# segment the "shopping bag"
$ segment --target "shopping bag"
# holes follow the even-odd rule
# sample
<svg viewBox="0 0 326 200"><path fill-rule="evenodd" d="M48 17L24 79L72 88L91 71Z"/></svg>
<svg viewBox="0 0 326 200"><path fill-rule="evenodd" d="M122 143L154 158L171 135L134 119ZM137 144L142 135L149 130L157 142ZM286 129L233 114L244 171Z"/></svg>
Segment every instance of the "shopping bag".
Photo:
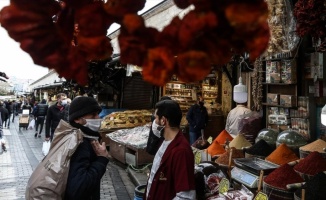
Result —
<svg viewBox="0 0 326 200"><path fill-rule="evenodd" d="M32 119L29 124L28 127L28 129L33 129L35 125L35 119Z"/></svg>
<svg viewBox="0 0 326 200"><path fill-rule="evenodd" d="M48 153L50 148L51 142L49 141L45 141L43 142L42 151L42 152L45 157Z"/></svg>

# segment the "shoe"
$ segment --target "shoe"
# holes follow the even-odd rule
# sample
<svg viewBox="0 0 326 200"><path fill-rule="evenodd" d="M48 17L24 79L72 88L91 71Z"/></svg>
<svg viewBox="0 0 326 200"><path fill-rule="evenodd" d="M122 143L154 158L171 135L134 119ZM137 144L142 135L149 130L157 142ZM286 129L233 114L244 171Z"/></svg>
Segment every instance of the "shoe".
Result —
<svg viewBox="0 0 326 200"><path fill-rule="evenodd" d="M38 134L39 133L35 133L34 137L36 138Z"/></svg>
<svg viewBox="0 0 326 200"><path fill-rule="evenodd" d="M38 134L38 138L41 138L41 134Z"/></svg>
<svg viewBox="0 0 326 200"><path fill-rule="evenodd" d="M4 152L8 151L7 150L5 144L3 144L1 145Z"/></svg>

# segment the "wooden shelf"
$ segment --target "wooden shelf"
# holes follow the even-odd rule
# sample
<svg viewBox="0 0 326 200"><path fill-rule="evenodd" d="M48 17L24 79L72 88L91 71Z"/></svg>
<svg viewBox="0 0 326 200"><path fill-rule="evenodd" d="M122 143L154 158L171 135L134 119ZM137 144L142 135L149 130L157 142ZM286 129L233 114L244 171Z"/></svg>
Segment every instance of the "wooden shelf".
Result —
<svg viewBox="0 0 326 200"><path fill-rule="evenodd" d="M295 85L298 83L270 83L262 82L262 84L267 85Z"/></svg>
<svg viewBox="0 0 326 200"><path fill-rule="evenodd" d="M265 103L263 103L261 104L266 106L273 107L277 107L290 108L294 108L297 106L289 106L277 105Z"/></svg>
<svg viewBox="0 0 326 200"><path fill-rule="evenodd" d="M290 60L295 58L293 57L286 57L284 58L278 58L264 59L260 60L263 62L270 61L275 61L286 60Z"/></svg>
<svg viewBox="0 0 326 200"><path fill-rule="evenodd" d="M206 92L204 91L209 92L217 92L217 88L216 90L206 90L204 89L201 91Z"/></svg>

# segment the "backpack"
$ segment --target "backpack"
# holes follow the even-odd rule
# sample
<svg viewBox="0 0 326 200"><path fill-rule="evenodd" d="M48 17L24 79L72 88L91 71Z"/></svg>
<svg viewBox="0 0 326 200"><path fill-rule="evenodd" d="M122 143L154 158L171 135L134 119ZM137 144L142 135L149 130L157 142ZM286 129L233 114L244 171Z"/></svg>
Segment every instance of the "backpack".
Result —
<svg viewBox="0 0 326 200"><path fill-rule="evenodd" d="M66 188L70 164L70 160L73 154L76 150L78 146L83 140L82 131L73 127L67 123L65 121L61 120L54 134L55 135L54 139L51 144L50 150L46 157L41 161L33 172L27 184L25 195L25 199L29 200L32 199L38 199L57 200L64 199L64 196Z"/></svg>

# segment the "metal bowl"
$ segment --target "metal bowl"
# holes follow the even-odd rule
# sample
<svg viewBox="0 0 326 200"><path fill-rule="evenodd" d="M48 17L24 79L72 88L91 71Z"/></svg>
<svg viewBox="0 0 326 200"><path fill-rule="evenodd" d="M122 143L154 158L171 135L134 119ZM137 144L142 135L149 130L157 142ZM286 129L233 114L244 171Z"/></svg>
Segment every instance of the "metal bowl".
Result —
<svg viewBox="0 0 326 200"><path fill-rule="evenodd" d="M277 137L279 133L277 130L269 128L265 128L261 130L260 130L257 137L256 137L255 141L256 143L261 139L265 140L269 145L275 148Z"/></svg>

